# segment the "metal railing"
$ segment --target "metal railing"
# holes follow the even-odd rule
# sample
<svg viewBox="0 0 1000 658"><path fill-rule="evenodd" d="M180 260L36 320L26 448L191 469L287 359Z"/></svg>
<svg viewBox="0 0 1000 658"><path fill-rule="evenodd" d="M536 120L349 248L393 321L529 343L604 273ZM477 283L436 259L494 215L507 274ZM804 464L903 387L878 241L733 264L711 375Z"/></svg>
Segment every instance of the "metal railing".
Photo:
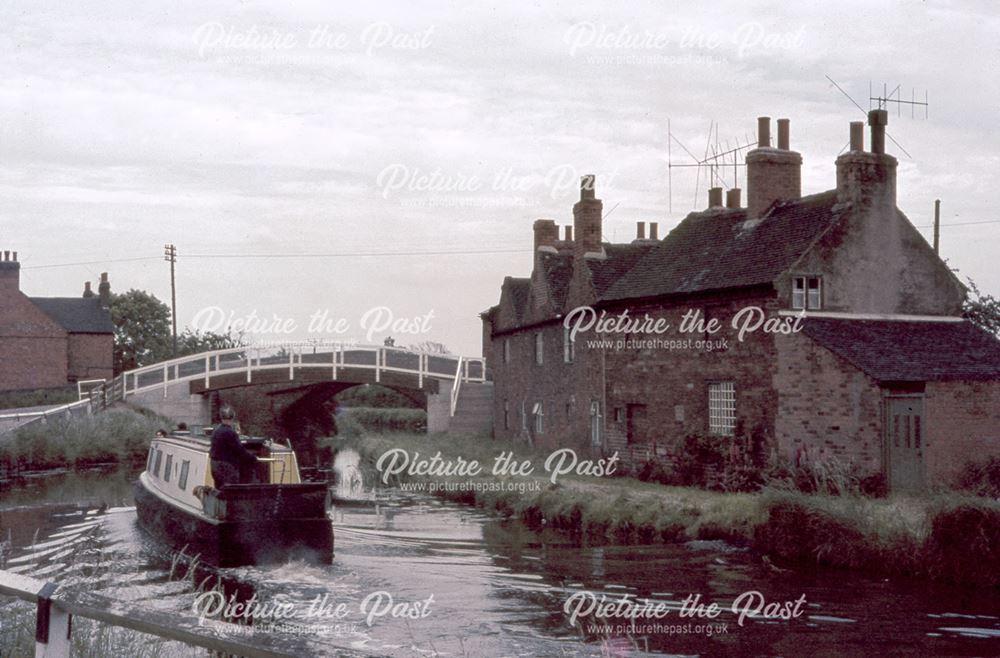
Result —
<svg viewBox="0 0 1000 658"><path fill-rule="evenodd" d="M299 343L264 347L240 347L218 350L177 358L127 371L108 381L89 389L87 399L46 410L0 415L0 420L14 420L17 429L33 422L45 422L48 418L82 412L89 414L134 394L162 388L165 398L171 386L201 380L206 388L210 388L214 377L239 374L247 384L253 384L255 373L288 371L288 380L294 380L296 373L304 370L327 371L332 382L343 376L345 370L364 370L373 372L375 382L381 382L386 373L408 374L416 377L418 387L423 387L425 379L454 380L452 388L451 412L454 416L461 382L482 382L486 380L485 362L483 358L431 353L379 345L339 344L303 344Z"/></svg>
<svg viewBox="0 0 1000 658"><path fill-rule="evenodd" d="M117 601L93 592L69 590L53 582L46 582L8 571L0 571L0 595L12 596L36 605L36 630L35 657L69 658L71 645L72 616L81 617L226 654L258 658L290 658L298 653L277 647L275 642L259 634L250 642L233 640L210 628L203 628L194 623L185 623L178 615L132 605L124 606ZM363 655L351 649L336 648L337 656L358 656Z"/></svg>

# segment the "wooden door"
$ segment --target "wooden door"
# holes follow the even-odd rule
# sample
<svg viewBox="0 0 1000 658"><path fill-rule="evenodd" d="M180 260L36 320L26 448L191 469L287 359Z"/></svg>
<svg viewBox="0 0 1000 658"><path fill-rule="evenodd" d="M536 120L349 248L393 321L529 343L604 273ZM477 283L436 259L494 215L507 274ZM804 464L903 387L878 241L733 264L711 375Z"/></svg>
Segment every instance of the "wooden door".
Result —
<svg viewBox="0 0 1000 658"><path fill-rule="evenodd" d="M891 490L917 490L924 486L924 446L926 441L924 436L923 399L919 397L888 398L887 405L886 441L887 446L889 485Z"/></svg>

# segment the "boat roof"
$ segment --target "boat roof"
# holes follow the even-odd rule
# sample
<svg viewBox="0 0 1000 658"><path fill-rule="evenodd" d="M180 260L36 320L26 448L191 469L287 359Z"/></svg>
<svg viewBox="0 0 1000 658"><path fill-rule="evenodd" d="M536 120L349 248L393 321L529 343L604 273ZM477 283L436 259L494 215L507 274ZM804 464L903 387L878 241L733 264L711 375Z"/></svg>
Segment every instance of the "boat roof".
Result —
<svg viewBox="0 0 1000 658"><path fill-rule="evenodd" d="M211 445L211 438L206 436L185 435L171 434L165 437L154 437L153 442L161 442L173 443L181 446L205 451L207 452ZM268 445L268 449L272 452L291 452L291 447L273 441ZM249 443L263 443L269 440L263 437L253 437L241 435L241 440L244 444Z"/></svg>

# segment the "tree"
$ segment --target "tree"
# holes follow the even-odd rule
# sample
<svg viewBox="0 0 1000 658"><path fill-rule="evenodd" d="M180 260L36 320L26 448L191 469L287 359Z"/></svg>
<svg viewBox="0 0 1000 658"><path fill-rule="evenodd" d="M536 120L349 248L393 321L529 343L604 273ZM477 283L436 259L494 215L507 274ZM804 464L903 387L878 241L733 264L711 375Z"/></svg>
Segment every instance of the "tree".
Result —
<svg viewBox="0 0 1000 658"><path fill-rule="evenodd" d="M969 293L963 307L963 316L979 327L996 336L1000 337L1000 301L990 295L982 293L971 279L968 279Z"/></svg>
<svg viewBox="0 0 1000 658"><path fill-rule="evenodd" d="M170 308L153 295L139 290L132 289L122 294L111 294L111 313L114 326L114 369L116 374L128 370L147 365L170 358L172 352Z"/></svg>
<svg viewBox="0 0 1000 658"><path fill-rule="evenodd" d="M111 311L114 328L114 368L116 374L139 367L152 364L172 358L172 335L169 307L153 295L144 291L132 289L123 294L112 294ZM241 335L206 332L185 328L182 334L178 336L178 357L209 351L241 346L244 342Z"/></svg>

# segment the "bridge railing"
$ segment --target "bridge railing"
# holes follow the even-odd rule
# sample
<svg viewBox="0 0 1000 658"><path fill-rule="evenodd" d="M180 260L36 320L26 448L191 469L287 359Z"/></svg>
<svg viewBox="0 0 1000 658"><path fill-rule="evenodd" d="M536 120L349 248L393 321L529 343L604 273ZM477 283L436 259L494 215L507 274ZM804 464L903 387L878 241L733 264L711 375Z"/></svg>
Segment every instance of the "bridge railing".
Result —
<svg viewBox="0 0 1000 658"><path fill-rule="evenodd" d="M254 383L254 374L266 371L287 371L289 381L294 380L296 372L304 370L328 370L331 380L337 380L345 369L371 370L377 383L384 373L402 373L416 376L421 387L425 378L451 380L457 376L468 382L485 382L485 364L483 359L416 351L381 345L335 344L291 344L286 345L259 347L253 346L231 348L182 357L128 371L111 383L111 399L123 399L131 394L162 388L165 395L171 385L200 380L209 388L213 379L222 375L245 374L247 384ZM466 365L456 374L459 363Z"/></svg>
<svg viewBox="0 0 1000 658"><path fill-rule="evenodd" d="M45 423L48 419L91 414L133 394L161 388L165 397L170 386L201 380L210 388L213 377L237 373L245 375L245 382L254 383L254 374L265 371L286 371L291 382L296 372L308 369L327 370L334 381L347 369L372 370L376 382L381 381L383 373L402 373L416 376L420 387L426 378L451 381L451 412L453 416L462 382L483 382L486 378L485 359L416 351L381 345L337 344L291 344L281 346L228 348L174 359L124 372L110 381L97 384L80 393L83 400L40 411L0 414L0 428L7 424L10 430L19 429L31 423Z"/></svg>

